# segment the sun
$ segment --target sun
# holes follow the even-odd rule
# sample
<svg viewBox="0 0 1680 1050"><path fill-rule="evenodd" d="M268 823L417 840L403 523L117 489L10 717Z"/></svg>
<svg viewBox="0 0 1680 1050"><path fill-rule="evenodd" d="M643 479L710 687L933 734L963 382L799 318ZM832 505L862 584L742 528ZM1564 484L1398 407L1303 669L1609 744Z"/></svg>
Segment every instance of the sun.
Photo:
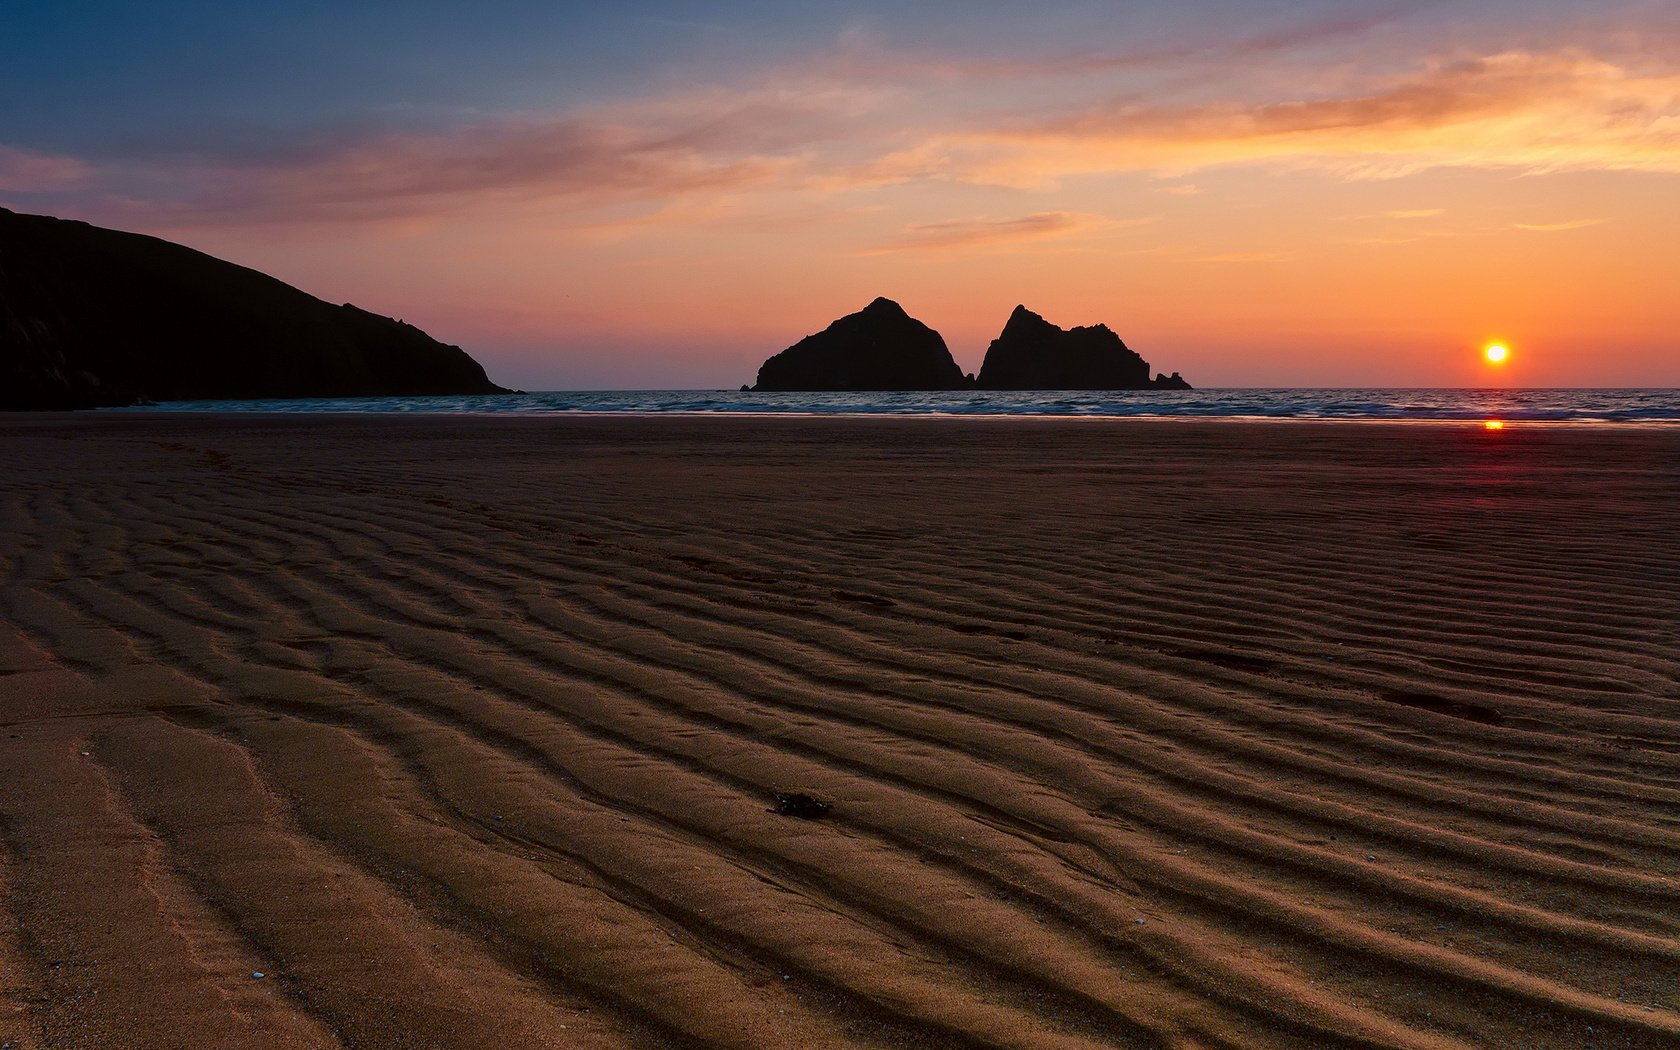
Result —
<svg viewBox="0 0 1680 1050"><path fill-rule="evenodd" d="M1495 365L1503 364L1509 356L1509 349L1501 343L1491 343L1484 348L1484 354L1488 362Z"/></svg>

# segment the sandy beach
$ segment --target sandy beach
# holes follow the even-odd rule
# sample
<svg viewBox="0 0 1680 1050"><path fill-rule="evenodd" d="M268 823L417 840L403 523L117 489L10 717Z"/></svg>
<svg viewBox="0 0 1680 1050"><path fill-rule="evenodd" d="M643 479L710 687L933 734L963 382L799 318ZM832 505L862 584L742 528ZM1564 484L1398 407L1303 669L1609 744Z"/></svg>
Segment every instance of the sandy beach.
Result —
<svg viewBox="0 0 1680 1050"><path fill-rule="evenodd" d="M382 1047L1603 1048L1680 1046L1680 430L966 419L40 416L0 418L0 1040L8 1047ZM774 812L790 791L831 805L817 820Z"/></svg>

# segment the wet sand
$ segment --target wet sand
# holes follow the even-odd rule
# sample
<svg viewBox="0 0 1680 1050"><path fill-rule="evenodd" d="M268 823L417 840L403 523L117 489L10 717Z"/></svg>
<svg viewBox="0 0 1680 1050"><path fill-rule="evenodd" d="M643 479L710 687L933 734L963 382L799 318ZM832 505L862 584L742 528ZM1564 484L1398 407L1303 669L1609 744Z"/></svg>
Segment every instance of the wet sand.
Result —
<svg viewBox="0 0 1680 1050"><path fill-rule="evenodd" d="M1680 1028L1680 433L1579 428L970 420L358 418L15 416L0 419L0 1036L11 1047L1675 1047ZM775 814L775 793L798 790L832 805L819 820Z"/></svg>

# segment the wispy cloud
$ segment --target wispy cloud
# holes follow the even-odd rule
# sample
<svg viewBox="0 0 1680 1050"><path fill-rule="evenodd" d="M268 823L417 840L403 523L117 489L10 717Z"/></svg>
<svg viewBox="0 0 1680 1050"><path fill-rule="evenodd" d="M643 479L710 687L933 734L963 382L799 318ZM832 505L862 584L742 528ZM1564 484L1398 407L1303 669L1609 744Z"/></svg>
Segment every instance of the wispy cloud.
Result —
<svg viewBox="0 0 1680 1050"><path fill-rule="evenodd" d="M200 191L171 209L181 218L199 215L214 222L234 218L282 221L381 219L454 209L477 202L500 199L586 199L593 204L626 199L665 198L687 192L731 190L773 181L794 163L791 157L728 148L727 142L709 143L708 134L726 141L732 131L726 127L633 128L572 118L548 122L490 123L429 134L383 134L302 160L276 165L230 159L176 172Z"/></svg>
<svg viewBox="0 0 1680 1050"><path fill-rule="evenodd" d="M1559 232L1580 229L1600 225L1603 219L1577 219L1544 224L1528 224L1518 223L1513 225L1516 229L1535 232Z"/></svg>
<svg viewBox="0 0 1680 1050"><path fill-rule="evenodd" d="M1058 118L1009 122L987 131L949 137L945 143L951 157L965 163L967 180L1005 185L1042 185L1057 178L1108 171L1186 172L1238 163L1322 169L1347 177L1393 177L1444 166L1497 167L1539 172L1594 169L1680 172L1680 72L1640 73L1573 51L1546 53L1508 52L1472 59L1432 63L1413 75L1312 98L1174 106L1125 99Z"/></svg>
<svg viewBox="0 0 1680 1050"><path fill-rule="evenodd" d="M1275 263L1291 261L1296 257L1291 253L1266 251L1258 252L1231 252L1198 257L1196 261L1210 263Z"/></svg>
<svg viewBox="0 0 1680 1050"><path fill-rule="evenodd" d="M91 167L80 160L67 156L37 152L0 145L0 192L38 192L64 189L84 182L92 173Z"/></svg>
<svg viewBox="0 0 1680 1050"><path fill-rule="evenodd" d="M1393 246L1416 243L1426 240L1424 236L1417 235L1413 236L1383 237L1336 238L1333 243L1364 247L1376 247Z"/></svg>
<svg viewBox="0 0 1680 1050"><path fill-rule="evenodd" d="M1000 220L985 219L957 220L910 225L898 240L872 249L870 253L883 253L969 249L985 246L1059 238L1100 228L1143 224L1147 219L1116 223L1094 216L1063 212L1044 212L1017 218Z"/></svg>
<svg viewBox="0 0 1680 1050"><path fill-rule="evenodd" d="M1369 28L1419 5L1402 3L1369 16L1321 20L1270 34L1120 55L1064 56L987 66L878 51L853 43L804 70L782 64L723 86L562 113L479 119L425 130L382 130L108 161L97 171L81 161L0 147L0 190L97 186L150 223L236 225L395 221L508 205L574 215L636 205L658 221L679 222L706 209L672 205L733 195L792 195L819 207L841 196L906 185L956 183L1052 194L1069 179L1125 172L1181 181L1189 172L1240 165L1325 172L1342 178L1391 178L1449 165L1519 171L1614 170L1680 173L1680 69L1658 63L1639 70L1577 50L1508 51L1477 57L1420 61L1408 74L1377 74L1321 63L1310 77L1269 78L1235 73L1230 62L1196 85L1171 84L1183 54L1284 54ZM1084 219L1062 210L1051 207L1022 218L923 224L880 246L877 251L931 251L1070 235ZM1054 90L1017 95L1009 85L1058 70ZM962 80L962 88L929 95L916 90L932 76ZM1200 192L1194 182L1176 181L1153 192L1190 197ZM1388 212L1390 219L1434 218L1437 208Z"/></svg>
<svg viewBox="0 0 1680 1050"><path fill-rule="evenodd" d="M174 156L146 156L107 166L107 180L122 184L138 210L164 214L171 222L220 224L386 221L496 204L537 202L554 209L591 209L640 200L662 205L683 197L771 187L790 188L813 180L815 152L857 139L856 121L874 104L868 88L791 93L750 88L691 92L549 117L487 118L426 131L376 130Z"/></svg>
<svg viewBox="0 0 1680 1050"><path fill-rule="evenodd" d="M1041 55L955 56L936 54L907 55L895 51L884 41L868 34L852 33L827 61L805 64L804 69L851 77L938 80L961 82L1070 77L1087 79L1105 74L1167 69L1181 72L1190 66L1227 65L1235 61L1259 59L1363 34L1437 5L1439 0L1399 0L1365 12L1308 17L1287 26L1234 35L1207 30L1158 45L1120 50L1081 48Z"/></svg>

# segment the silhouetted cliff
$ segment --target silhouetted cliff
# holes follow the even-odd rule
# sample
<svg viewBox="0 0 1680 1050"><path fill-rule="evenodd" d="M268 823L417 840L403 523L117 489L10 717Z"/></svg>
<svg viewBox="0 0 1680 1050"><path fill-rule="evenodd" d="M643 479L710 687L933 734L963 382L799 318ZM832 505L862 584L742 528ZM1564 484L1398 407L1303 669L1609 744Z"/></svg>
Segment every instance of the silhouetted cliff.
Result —
<svg viewBox="0 0 1680 1050"><path fill-rule="evenodd" d="M809 336L767 360L759 369L755 391L864 391L961 389L971 385L953 359L941 335L908 315L898 303L879 297L862 311L840 318L821 333Z"/></svg>
<svg viewBox="0 0 1680 1050"><path fill-rule="evenodd" d="M1016 306L999 338L991 342L978 377L978 388L997 390L1123 390L1156 388L1189 389L1189 385L1176 373L1151 380L1148 363L1124 344L1120 337L1103 324L1064 330L1022 306Z"/></svg>
<svg viewBox="0 0 1680 1050"><path fill-rule="evenodd" d="M0 209L0 409L63 409L129 404L138 400L221 399L495 393L503 389L489 382L482 367L458 347L440 343L415 327L347 305L334 306L265 275L161 239Z"/></svg>

